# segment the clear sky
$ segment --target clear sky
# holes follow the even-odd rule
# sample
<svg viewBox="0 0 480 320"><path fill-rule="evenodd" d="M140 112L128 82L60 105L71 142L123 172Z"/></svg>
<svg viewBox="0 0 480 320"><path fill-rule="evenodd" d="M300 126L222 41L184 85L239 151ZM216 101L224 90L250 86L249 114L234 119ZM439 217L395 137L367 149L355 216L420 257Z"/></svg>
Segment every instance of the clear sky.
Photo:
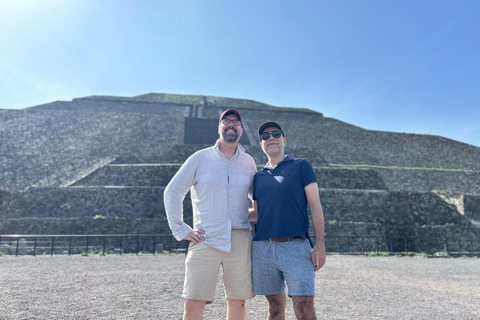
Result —
<svg viewBox="0 0 480 320"><path fill-rule="evenodd" d="M93 95L132 96L151 92L207 95L251 99L277 106L299 107L312 109L334 118L371 130L433 134L480 146L480 1L443 0L332 0L328 1L284 0L216 0L151 0L0 0L0 108L24 108L49 102Z"/></svg>

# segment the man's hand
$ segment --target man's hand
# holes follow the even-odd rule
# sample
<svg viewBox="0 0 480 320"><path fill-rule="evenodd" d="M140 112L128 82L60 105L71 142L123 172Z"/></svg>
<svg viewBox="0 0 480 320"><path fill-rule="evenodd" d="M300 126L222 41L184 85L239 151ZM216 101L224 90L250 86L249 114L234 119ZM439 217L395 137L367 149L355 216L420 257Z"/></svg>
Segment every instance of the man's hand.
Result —
<svg viewBox="0 0 480 320"><path fill-rule="evenodd" d="M202 234L205 234L205 231L201 230L194 230L186 236L183 240L187 240L192 242L195 244L196 244L205 240Z"/></svg>
<svg viewBox="0 0 480 320"><path fill-rule="evenodd" d="M325 264L326 260L326 253L324 245L315 245L315 246L312 251L312 262L315 267L315 272L319 270Z"/></svg>

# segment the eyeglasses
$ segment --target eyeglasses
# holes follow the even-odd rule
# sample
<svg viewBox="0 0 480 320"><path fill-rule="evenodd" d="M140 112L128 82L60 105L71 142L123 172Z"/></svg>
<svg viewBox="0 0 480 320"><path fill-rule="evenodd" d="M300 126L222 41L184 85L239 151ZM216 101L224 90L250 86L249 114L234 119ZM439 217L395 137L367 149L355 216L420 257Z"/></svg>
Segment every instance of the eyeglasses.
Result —
<svg viewBox="0 0 480 320"><path fill-rule="evenodd" d="M279 130L275 130L271 132L263 132L261 135L261 139L266 141L267 140L270 138L270 135L277 139L278 137L279 139L282 135L282 132Z"/></svg>
<svg viewBox="0 0 480 320"><path fill-rule="evenodd" d="M237 120L231 120L227 118L223 119L222 118L221 123L224 125L229 125L231 123L235 126L239 126L241 125L241 121Z"/></svg>

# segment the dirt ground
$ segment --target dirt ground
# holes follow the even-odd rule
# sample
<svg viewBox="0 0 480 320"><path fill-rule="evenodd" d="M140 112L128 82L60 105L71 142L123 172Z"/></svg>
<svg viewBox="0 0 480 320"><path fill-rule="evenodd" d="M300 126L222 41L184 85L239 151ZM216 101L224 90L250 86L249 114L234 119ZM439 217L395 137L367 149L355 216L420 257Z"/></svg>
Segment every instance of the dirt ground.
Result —
<svg viewBox="0 0 480 320"><path fill-rule="evenodd" d="M161 255L126 256L18 256L0 256L0 320L37 319L59 320L78 319L181 319L183 311L182 290L185 254L167 254ZM480 319L480 258L446 258L376 257L329 255L323 269L317 272L316 283L317 294L315 300L318 319ZM220 277L216 295L216 301L205 308L205 319L225 319L226 309L224 295ZM247 319L267 319L267 305L264 297L258 296L247 302ZM290 298L287 309L287 319L295 319Z"/></svg>

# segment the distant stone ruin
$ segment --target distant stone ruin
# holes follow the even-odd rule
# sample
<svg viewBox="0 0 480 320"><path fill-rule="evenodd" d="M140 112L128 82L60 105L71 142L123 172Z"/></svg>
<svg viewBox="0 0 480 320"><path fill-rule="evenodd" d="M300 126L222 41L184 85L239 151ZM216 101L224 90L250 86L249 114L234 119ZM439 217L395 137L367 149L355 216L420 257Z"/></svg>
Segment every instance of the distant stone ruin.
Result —
<svg viewBox="0 0 480 320"><path fill-rule="evenodd" d="M287 135L287 153L298 158L307 158L315 168L319 183L319 191L326 220L326 236L378 237L388 247L396 237L424 239L434 237L446 239L452 237L480 241L480 148L437 136L370 131L325 116L307 109L273 107L256 101L202 96L188 96L151 93L134 97L118 97L96 96L56 102L20 110L0 110L0 234L130 234L169 233L163 205L163 192L168 182L188 156L197 150L213 145L218 137L218 116L227 108L237 108L242 115L245 130L240 142L254 158L260 170L267 160L260 148L256 130L262 122L272 120L281 123ZM191 221L191 206L188 198L185 202L185 220Z"/></svg>

